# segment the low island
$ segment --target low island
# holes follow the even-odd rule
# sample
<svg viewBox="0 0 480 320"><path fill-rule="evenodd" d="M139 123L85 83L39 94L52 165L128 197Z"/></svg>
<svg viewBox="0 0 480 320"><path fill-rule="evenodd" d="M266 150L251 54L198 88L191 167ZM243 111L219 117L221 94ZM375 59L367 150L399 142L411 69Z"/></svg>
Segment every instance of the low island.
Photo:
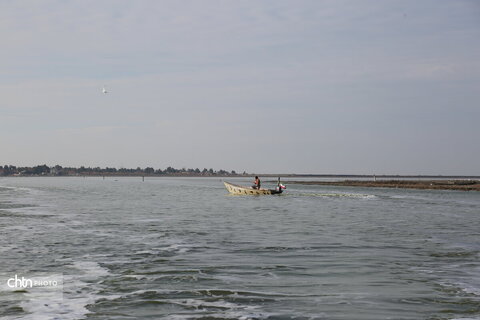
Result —
<svg viewBox="0 0 480 320"><path fill-rule="evenodd" d="M365 187L397 188L420 189L449 190L472 191L480 191L480 180L473 180L467 179L469 180L378 180L374 181L364 180L354 180L332 181L288 181L288 184L317 185L334 186Z"/></svg>

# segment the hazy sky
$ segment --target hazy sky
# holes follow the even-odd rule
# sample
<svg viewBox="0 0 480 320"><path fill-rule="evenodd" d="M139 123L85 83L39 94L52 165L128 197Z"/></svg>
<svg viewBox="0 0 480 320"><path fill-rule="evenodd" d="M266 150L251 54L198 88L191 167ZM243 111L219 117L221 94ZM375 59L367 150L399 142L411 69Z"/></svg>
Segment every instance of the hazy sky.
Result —
<svg viewBox="0 0 480 320"><path fill-rule="evenodd" d="M1 0L0 5L0 164L120 167L203 167L259 173L436 174L480 175L480 2L463 0L333 1L315 0L121 1L17 1ZM103 84L110 91L102 95Z"/></svg>

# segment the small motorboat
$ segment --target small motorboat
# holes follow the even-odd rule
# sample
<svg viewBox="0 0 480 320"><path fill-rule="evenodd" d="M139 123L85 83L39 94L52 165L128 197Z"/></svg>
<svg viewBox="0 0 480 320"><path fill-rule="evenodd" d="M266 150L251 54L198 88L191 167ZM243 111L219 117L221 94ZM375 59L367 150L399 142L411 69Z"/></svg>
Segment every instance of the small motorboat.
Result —
<svg viewBox="0 0 480 320"><path fill-rule="evenodd" d="M276 189L266 189L262 188L258 189L255 189L251 187L246 187L233 184L224 181L224 184L226 188L231 194L240 195L266 195L281 194L285 188L286 187L279 183Z"/></svg>

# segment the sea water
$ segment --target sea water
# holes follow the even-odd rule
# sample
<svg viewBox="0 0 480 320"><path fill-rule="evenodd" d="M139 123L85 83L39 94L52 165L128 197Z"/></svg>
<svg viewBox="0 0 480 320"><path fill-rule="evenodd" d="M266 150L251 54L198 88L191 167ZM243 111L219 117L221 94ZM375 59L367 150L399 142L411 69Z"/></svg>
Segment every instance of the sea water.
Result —
<svg viewBox="0 0 480 320"><path fill-rule="evenodd" d="M288 185L285 194L270 196L233 196L228 194L220 178L148 178L48 177L0 178L0 273L4 281L15 276L33 277L39 274L61 281L61 287L51 294L44 288L7 289L4 283L0 283L0 319L336 319L480 319L480 193L472 192ZM235 178L232 183L250 185L250 179ZM264 179L263 186L275 183Z"/></svg>

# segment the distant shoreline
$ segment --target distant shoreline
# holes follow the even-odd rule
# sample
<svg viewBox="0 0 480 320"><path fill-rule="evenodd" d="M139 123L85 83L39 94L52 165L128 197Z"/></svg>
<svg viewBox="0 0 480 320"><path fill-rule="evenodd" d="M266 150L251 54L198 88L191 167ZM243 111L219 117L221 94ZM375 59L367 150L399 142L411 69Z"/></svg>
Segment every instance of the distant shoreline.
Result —
<svg viewBox="0 0 480 320"><path fill-rule="evenodd" d="M220 169L218 170L203 168L203 170L196 168L185 168L177 169L170 166L163 170L151 167L141 168L123 168L107 167L103 168L99 167L63 167L59 165L51 166L44 164L31 167L27 167L8 165L0 166L0 176L98 176L105 177L110 176L123 177L133 176L172 177L251 177L257 175L261 177L306 178L348 179L370 179L374 180L399 179L473 179L480 180L480 176L456 175L427 175L369 174L334 174L286 173L277 173L245 172L247 171L239 172Z"/></svg>
<svg viewBox="0 0 480 320"><path fill-rule="evenodd" d="M448 190L471 191L480 191L480 179L469 180L391 180L369 181L355 180L333 181L288 181L288 184L316 185L335 186L361 187L392 188L418 189L439 190Z"/></svg>

